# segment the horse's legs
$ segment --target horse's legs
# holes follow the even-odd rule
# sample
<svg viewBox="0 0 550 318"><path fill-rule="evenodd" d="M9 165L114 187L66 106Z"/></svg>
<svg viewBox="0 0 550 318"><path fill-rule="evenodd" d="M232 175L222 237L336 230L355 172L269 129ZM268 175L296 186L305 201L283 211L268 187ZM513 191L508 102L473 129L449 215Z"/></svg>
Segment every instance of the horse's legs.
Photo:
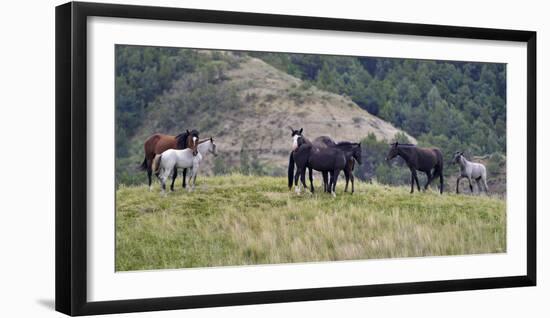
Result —
<svg viewBox="0 0 550 318"><path fill-rule="evenodd" d="M332 193L334 191L332 191L334 179L334 174L331 170L331 172L329 172L329 178L327 186L328 190L328 193Z"/></svg>
<svg viewBox="0 0 550 318"><path fill-rule="evenodd" d="M332 192L332 194L335 198L336 194L335 191L338 177L341 170L335 169L333 173L332 182L332 188L331 186Z"/></svg>
<svg viewBox="0 0 550 318"><path fill-rule="evenodd" d="M314 193L313 176L313 169L311 168L309 168L309 177L311 193Z"/></svg>
<svg viewBox="0 0 550 318"><path fill-rule="evenodd" d="M484 187L485 189L486 194L488 194L488 188L486 178L486 176L483 176L482 178Z"/></svg>
<svg viewBox="0 0 550 318"><path fill-rule="evenodd" d="M471 191L472 194L473 192L473 187L471 181L471 177L467 177L469 182L469 186Z"/></svg>
<svg viewBox="0 0 550 318"><path fill-rule="evenodd" d="M301 174L301 171L300 166L296 165L297 170L296 171L294 177L295 192L296 194L300 194L301 190L299 183L299 178ZM304 169L305 171L305 166Z"/></svg>
<svg viewBox="0 0 550 318"><path fill-rule="evenodd" d="M175 167L173 172L171 186L170 185L170 189L173 193L174 189L174 184L177 177L177 168Z"/></svg>
<svg viewBox="0 0 550 318"><path fill-rule="evenodd" d="M481 182L481 177L477 177L479 178L475 179L477 186L479 195L480 194L485 190L482 187L481 183L480 180Z"/></svg>
<svg viewBox="0 0 550 318"><path fill-rule="evenodd" d="M325 193L330 191L329 190L328 186L329 184L329 173L327 171L323 171L322 173L323 177L323 188Z"/></svg>
<svg viewBox="0 0 550 318"><path fill-rule="evenodd" d="M304 189L307 190L307 186L305 181L306 179L305 175L306 171L305 167L304 170L303 168L300 175L300 179L302 186L303 184Z"/></svg>
<svg viewBox="0 0 550 318"><path fill-rule="evenodd" d="M147 169L148 182L149 190L150 192L152 189L152 185L151 187L152 181L152 169L151 165L148 164Z"/></svg>
<svg viewBox="0 0 550 318"><path fill-rule="evenodd" d="M350 170L349 175L350 175L351 185L351 194L355 193L354 192L354 177L353 172L354 171Z"/></svg>
<svg viewBox="0 0 550 318"><path fill-rule="evenodd" d="M333 191L332 191L334 179L334 171L330 171L329 174L329 180L328 185L327 187L329 191L328 192L334 195Z"/></svg>
<svg viewBox="0 0 550 318"><path fill-rule="evenodd" d="M195 173L195 169L193 167L190 172L188 183L189 187L188 188L188 192L191 192L193 190L194 186L190 186L192 185L192 181L194 173Z"/></svg>
<svg viewBox="0 0 550 318"><path fill-rule="evenodd" d="M294 177L294 182L295 186L298 186L298 182L301 172L301 170L300 165L299 167L297 163L296 165L296 171ZM306 169L305 165L303 168L304 169Z"/></svg>
<svg viewBox="0 0 550 318"><path fill-rule="evenodd" d="M351 193L353 194L354 192L354 178L353 171L350 175L350 176L352 187Z"/></svg>
<svg viewBox="0 0 550 318"><path fill-rule="evenodd" d="M352 187L351 193L353 194L354 192L354 176L353 172L355 164L355 160L350 160L349 169L349 173L351 181Z"/></svg>
<svg viewBox="0 0 550 318"><path fill-rule="evenodd" d="M415 181L418 189L418 191L420 191L420 187L418 179L416 170L414 168L410 168L411 172L411 192L409 193L413 193L414 191L414 187Z"/></svg>
<svg viewBox="0 0 550 318"><path fill-rule="evenodd" d="M183 171L183 178L182 187L185 188L186 186L186 180L187 168L184 168Z"/></svg>
<svg viewBox="0 0 550 318"><path fill-rule="evenodd" d="M346 166L344 170L344 174L346 181L345 189L344 192L347 192L348 186L348 184L350 180L350 176L348 168L348 167L347 163Z"/></svg>
<svg viewBox="0 0 550 318"><path fill-rule="evenodd" d="M192 177L193 181L192 183L192 187L193 191L195 189L196 179L198 172L198 165L197 167L192 169L193 170L192 173ZM189 183L191 184L191 180Z"/></svg>
<svg viewBox="0 0 550 318"><path fill-rule="evenodd" d="M427 180L427 181L424 187L424 191L426 191L428 188L430 184L433 179L433 178L432 174L430 170L428 170L427 172L426 170Z"/></svg>
<svg viewBox="0 0 550 318"><path fill-rule="evenodd" d="M162 171L162 172L159 178L161 183L161 192L162 194L166 194L166 183L167 175L166 171Z"/></svg>
<svg viewBox="0 0 550 318"><path fill-rule="evenodd" d="M462 176L458 176L457 178L456 185L456 193L459 194L459 185L460 181L462 178Z"/></svg>

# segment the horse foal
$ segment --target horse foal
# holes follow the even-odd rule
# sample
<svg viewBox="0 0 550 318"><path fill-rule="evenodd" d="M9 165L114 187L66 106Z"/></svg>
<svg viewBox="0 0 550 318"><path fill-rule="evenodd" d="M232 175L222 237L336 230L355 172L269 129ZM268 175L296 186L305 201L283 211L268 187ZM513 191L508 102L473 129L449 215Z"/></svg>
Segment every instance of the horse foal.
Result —
<svg viewBox="0 0 550 318"><path fill-rule="evenodd" d="M183 150L169 149L160 154L155 156L152 164L152 168L157 175L161 182L162 193L164 194L166 189L166 181L168 177L172 175L174 170L178 168L191 168L191 172L189 178L189 184L192 186L188 188L189 193L195 188L196 178L202 160L204 155L209 152L216 156L217 156L216 146L214 143L212 138L198 142L197 150L189 148Z"/></svg>
<svg viewBox="0 0 550 318"><path fill-rule="evenodd" d="M473 193L472 179L475 180L478 187L479 192L483 191L487 194L488 192L486 167L482 164L468 161L464 156L462 152L455 152L453 159L453 163L459 164L460 168L459 175L456 182L456 193L459 194L459 184L462 178L468 178L471 193Z"/></svg>

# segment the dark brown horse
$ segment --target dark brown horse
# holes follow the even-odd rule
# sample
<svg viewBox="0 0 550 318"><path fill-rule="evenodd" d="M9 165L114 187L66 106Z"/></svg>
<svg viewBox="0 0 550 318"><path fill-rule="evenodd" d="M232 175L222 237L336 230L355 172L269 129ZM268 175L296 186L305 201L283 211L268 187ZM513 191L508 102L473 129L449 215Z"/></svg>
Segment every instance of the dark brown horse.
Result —
<svg viewBox="0 0 550 318"><path fill-rule="evenodd" d="M355 164L355 160L352 156L349 157L345 167L343 171L345 176L346 182L344 193L348 191L348 186L351 179L351 193L354 194L354 179L353 172ZM351 144L355 144L347 142L338 143L334 142L330 137L326 136L320 136L313 140L313 145L318 148L333 147L338 145L343 146L348 143ZM323 172L323 183L325 192L330 192L330 189L328 189L328 172ZM313 170L309 169L309 173L310 181L312 180L312 171Z"/></svg>
<svg viewBox="0 0 550 318"><path fill-rule="evenodd" d="M298 145L296 142L295 136L301 136L303 141L309 144L309 140L308 140L302 135L303 129L304 128L300 128L300 130L295 130L291 128L290 127L292 134L291 132L291 136L295 142L293 144L291 153L289 154L288 175L288 184L289 190L291 190L294 182L292 181L300 175L297 173L294 175L295 162L293 157L292 152L293 151L297 149Z"/></svg>
<svg viewBox="0 0 550 318"><path fill-rule="evenodd" d="M355 160L349 160L346 165L346 167L344 170L345 177L346 179L346 183L344 192L347 192L348 188L348 184L351 179L351 192L353 195L354 191L354 177L353 172L355 164Z"/></svg>
<svg viewBox="0 0 550 318"><path fill-rule="evenodd" d="M352 187L351 193L353 194L354 190L354 180L353 171L355 164L355 160L352 156L347 163L344 172L346 181L345 192L347 192L349 182L351 179ZM311 142L314 147L321 149L321 148L332 147L338 145L329 136L321 136L316 138ZM294 175L294 170L295 164L293 156L293 152L291 152L289 156L288 175L288 183L289 189L292 189L293 181L296 182L299 177L298 171ZM300 143L311 143L308 139L303 136L303 128L296 130L290 128L292 133L291 136L294 140L296 136L301 136ZM328 186L328 173L326 170L323 174L323 186L325 192L331 192ZM313 188L312 179L313 181L313 170L309 167L309 177L312 190ZM298 145L297 143L293 145L293 150L297 149Z"/></svg>
<svg viewBox="0 0 550 318"><path fill-rule="evenodd" d="M330 174L330 180L325 180L324 181L326 192L327 188L334 197L339 172L345 170L348 161L354 159L361 165L362 160L361 157L362 151L359 143L341 142L333 146L325 146L320 148L316 147L314 143L307 142L301 135L295 135L293 138L295 145L292 155L297 168L297 175L299 175L302 184L306 189L305 178L306 168L310 168L310 184L312 194L314 190L311 169L316 170L323 173L324 180ZM300 188L298 185L298 178L295 177L296 192L300 194Z"/></svg>
<svg viewBox="0 0 550 318"><path fill-rule="evenodd" d="M426 190L432 181L439 176L440 182L440 193L443 193L443 158L441 150L437 148L423 148L410 144L400 144L396 142L391 145L391 147L386 157L387 161L399 156L404 159L411 172L411 193L414 193L414 185L415 181L419 192L420 191L420 187L416 171L418 170L426 173L427 177L427 182L423 189Z"/></svg>
<svg viewBox="0 0 550 318"><path fill-rule="evenodd" d="M356 143L344 141L344 142L335 143L331 140L332 143L325 147L333 147L339 149L343 151L346 157L346 164L343 170L346 181L345 189L344 192L347 192L350 179L352 184L351 190L351 194L355 193L354 192L354 180L353 171L356 160L361 164L362 153L360 143ZM325 192L331 192L328 186L328 174L327 170L322 172L323 179L323 183ZM309 173L311 189L313 193L313 188L312 171L310 167ZM331 139L323 136L316 139L322 138L326 138Z"/></svg>
<svg viewBox="0 0 550 318"><path fill-rule="evenodd" d="M191 131L187 130L185 132L176 136L168 135L157 133L151 136L145 141L144 146L145 157L143 162L140 167L142 170L147 171L149 188L151 188L152 178L152 163L155 156L169 149L184 149L188 148L193 149L193 155L197 155L197 149L199 137L199 133L196 129ZM174 169L172 177L171 190L174 191L174 183L177 176L177 169ZM182 185L185 189L186 184L185 182L187 169L183 169L183 181Z"/></svg>

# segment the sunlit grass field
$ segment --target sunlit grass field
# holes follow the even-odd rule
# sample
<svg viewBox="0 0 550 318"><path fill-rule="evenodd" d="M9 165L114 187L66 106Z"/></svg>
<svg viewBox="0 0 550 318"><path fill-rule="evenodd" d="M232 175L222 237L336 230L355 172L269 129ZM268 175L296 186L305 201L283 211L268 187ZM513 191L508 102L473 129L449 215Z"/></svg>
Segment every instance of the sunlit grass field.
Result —
<svg viewBox="0 0 550 318"><path fill-rule="evenodd" d="M191 193L182 189L179 179L175 192L164 197L160 195L158 182L150 193L146 186L120 186L116 193L116 271L259 264L429 256L506 252L506 201L496 196L479 196L447 194L439 195L434 188L424 193L409 194L409 187L394 187L356 182L354 195L342 192L345 182L340 182L336 198L323 193L297 195L288 189L286 178L229 175L214 177L198 177L196 191ZM318 179L315 186L320 190Z"/></svg>

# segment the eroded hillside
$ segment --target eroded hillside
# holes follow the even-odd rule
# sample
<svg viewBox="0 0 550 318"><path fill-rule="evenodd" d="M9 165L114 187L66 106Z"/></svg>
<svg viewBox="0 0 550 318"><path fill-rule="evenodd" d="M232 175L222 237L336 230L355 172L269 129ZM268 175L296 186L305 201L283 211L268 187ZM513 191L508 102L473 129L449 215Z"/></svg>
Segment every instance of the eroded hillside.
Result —
<svg viewBox="0 0 550 318"><path fill-rule="evenodd" d="M149 107L147 118L132 141L131 155L137 161L143 156L141 146L143 141L150 135L156 132L176 134L191 128L199 129L202 138L213 136L220 152L218 166L223 165L223 169L238 168L242 163L244 151L247 161L257 162L268 169L273 174L282 174L286 168L291 141L290 134L290 127L304 129L304 134L308 137L327 135L338 141L344 140L359 141L370 133L374 133L379 140L391 140L400 130L357 106L350 98L323 91L303 81L278 70L260 59L226 53L223 57L213 62L211 67L205 71L182 78L174 83L171 90L166 92ZM211 173L214 166L212 157L207 157L204 166L206 173ZM412 137L405 134L413 142L417 141Z"/></svg>

